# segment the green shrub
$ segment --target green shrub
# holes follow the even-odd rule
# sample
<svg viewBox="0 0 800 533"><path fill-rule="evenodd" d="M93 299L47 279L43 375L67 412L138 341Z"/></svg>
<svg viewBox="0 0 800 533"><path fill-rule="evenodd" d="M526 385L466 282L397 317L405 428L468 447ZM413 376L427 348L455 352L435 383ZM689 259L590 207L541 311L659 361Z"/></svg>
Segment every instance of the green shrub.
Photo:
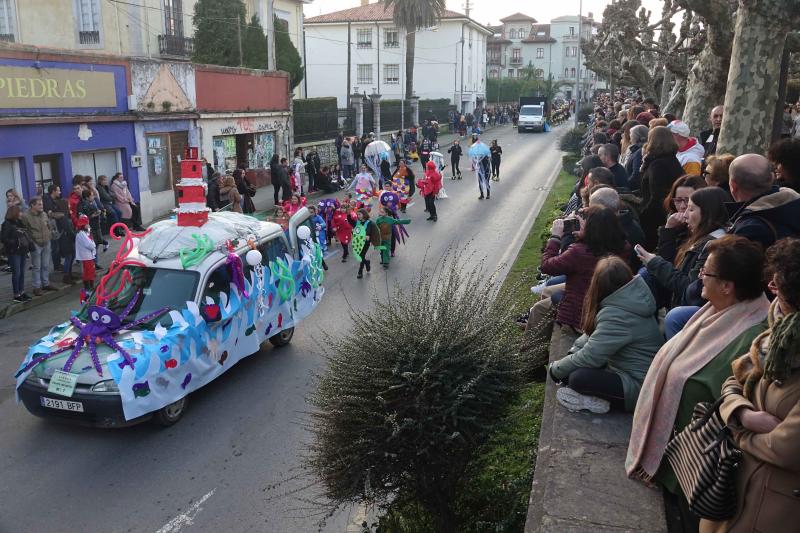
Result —
<svg viewBox="0 0 800 533"><path fill-rule="evenodd" d="M407 287L394 287L387 302L374 299L374 310L367 312L353 311L353 328L341 337L328 339L330 364L311 400L313 407L311 429L316 437L307 463L321 480L325 497L335 505L370 503L379 507L415 505L424 510L438 532L460 531L456 505L457 491L468 464L508 406L508 401L520 385L518 337L507 295L497 295L497 279L483 270L482 263L466 268L475 261L467 254L450 251L433 270L426 264Z"/></svg>
<svg viewBox="0 0 800 533"><path fill-rule="evenodd" d="M593 107L589 105L583 106L578 109L577 114L579 122L585 124L590 118L594 111Z"/></svg>
<svg viewBox="0 0 800 533"><path fill-rule="evenodd" d="M579 154L582 148L582 137L586 132L586 128L583 126L578 126L567 131L559 140L559 149L563 151L572 153Z"/></svg>

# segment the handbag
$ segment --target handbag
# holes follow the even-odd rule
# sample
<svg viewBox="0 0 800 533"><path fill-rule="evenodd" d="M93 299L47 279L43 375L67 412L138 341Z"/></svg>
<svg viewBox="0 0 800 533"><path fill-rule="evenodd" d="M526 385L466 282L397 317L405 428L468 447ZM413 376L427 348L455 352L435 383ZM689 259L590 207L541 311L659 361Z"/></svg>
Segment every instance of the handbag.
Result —
<svg viewBox="0 0 800 533"><path fill-rule="evenodd" d="M712 404L705 402L698 403L693 410L692 421L688 426L674 436L666 446L665 454L676 476L692 512L701 518L716 521L726 520L734 516L736 509L736 477L743 452L733 444L731 431L723 421L719 411L723 397Z"/></svg>

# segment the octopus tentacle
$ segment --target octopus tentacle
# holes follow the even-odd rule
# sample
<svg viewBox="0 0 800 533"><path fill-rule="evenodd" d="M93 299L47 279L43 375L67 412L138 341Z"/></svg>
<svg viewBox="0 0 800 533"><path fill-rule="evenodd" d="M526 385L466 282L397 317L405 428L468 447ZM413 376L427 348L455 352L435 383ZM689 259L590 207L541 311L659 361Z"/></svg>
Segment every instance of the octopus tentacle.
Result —
<svg viewBox="0 0 800 533"><path fill-rule="evenodd" d="M130 323L125 325L118 330L117 331L127 330L132 329L140 325L148 322L154 318L171 310L167 307L163 308L148 314Z"/></svg>
<svg viewBox="0 0 800 533"><path fill-rule="evenodd" d="M57 350L34 358L26 365L22 368L15 374L15 378L28 371L40 363L45 361L54 356L72 349L74 348L74 342Z"/></svg>
<svg viewBox="0 0 800 533"><path fill-rule="evenodd" d="M134 369L134 361L129 353L120 345L109 335L102 337L102 340L109 346L118 351L129 365Z"/></svg>
<svg viewBox="0 0 800 533"><path fill-rule="evenodd" d="M131 311L138 301L141 291L137 290L134 294L129 303L120 315L119 314L120 319L124 319Z"/></svg>
<svg viewBox="0 0 800 533"><path fill-rule="evenodd" d="M99 358L97 353L97 349L95 339L89 339L88 344L90 354L95 368L99 376L103 376L102 370Z"/></svg>
<svg viewBox="0 0 800 533"><path fill-rule="evenodd" d="M63 370L68 373L78 356L85 342L84 337L79 337L76 341L72 352L70 356L65 363Z"/></svg>

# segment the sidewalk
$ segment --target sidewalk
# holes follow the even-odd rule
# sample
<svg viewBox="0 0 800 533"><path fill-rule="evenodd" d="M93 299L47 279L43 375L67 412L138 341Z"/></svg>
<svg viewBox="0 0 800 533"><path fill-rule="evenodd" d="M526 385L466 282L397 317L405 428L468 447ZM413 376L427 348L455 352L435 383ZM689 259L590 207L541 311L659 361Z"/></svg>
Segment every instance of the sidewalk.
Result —
<svg viewBox="0 0 800 533"><path fill-rule="evenodd" d="M11 272L0 272L0 320L38 306L64 296L74 296L76 308L81 285L80 279L73 285L61 284L62 272L53 272L51 263L50 281L51 285L58 290L54 292L45 292L42 296L34 297L30 301L22 303L12 302L13 292L11 286ZM253 199L256 207L256 214L262 219L264 214L274 209L272 188L268 186L260 188ZM99 264L105 268L110 264L118 250L121 242L108 238L109 247L107 252L98 251ZM457 138L465 139L455 134L448 133L439 136L440 151L446 152L446 148ZM30 261L26 262L25 282L26 292L33 297L32 280L32 271L30 267ZM489 127L484 130L487 134L500 128L512 127L509 125ZM323 197L323 193L314 193L309 195L309 199L317 199ZM76 263L73 268L73 272L80 273L80 266ZM104 274L105 270L98 272L98 278Z"/></svg>

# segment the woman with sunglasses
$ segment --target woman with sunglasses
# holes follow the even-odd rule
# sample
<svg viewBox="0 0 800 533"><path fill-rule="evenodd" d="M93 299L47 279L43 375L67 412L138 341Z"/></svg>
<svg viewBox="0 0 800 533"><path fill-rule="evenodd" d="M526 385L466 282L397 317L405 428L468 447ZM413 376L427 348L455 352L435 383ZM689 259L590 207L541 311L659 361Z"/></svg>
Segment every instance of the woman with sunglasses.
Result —
<svg viewBox="0 0 800 533"><path fill-rule="evenodd" d="M763 292L762 279L763 253L760 245L740 236L726 235L707 244L708 257L700 273L703 280L702 297L708 301L689 321L683 330L669 340L656 354L644 380L636 405L625 466L628 476L646 482L656 482L664 488L665 497L679 508L682 520L686 520L684 531L697 530L698 518L693 516L679 487L674 473L664 458L664 450L674 431L681 431L690 423L694 406L700 402L713 403L720 395L723 383L731 375L731 363L742 354L747 352L753 340L765 330L769 303Z"/></svg>

